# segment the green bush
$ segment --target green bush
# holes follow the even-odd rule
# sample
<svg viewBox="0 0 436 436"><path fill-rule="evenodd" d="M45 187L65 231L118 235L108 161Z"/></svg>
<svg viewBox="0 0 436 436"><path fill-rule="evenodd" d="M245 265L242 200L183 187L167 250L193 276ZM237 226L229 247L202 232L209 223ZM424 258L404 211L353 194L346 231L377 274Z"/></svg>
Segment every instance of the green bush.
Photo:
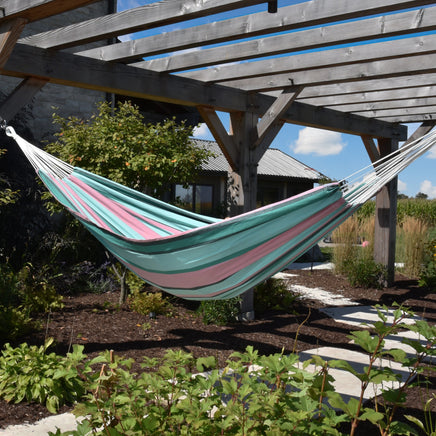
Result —
<svg viewBox="0 0 436 436"><path fill-rule="evenodd" d="M162 292L142 292L136 291L129 297L128 302L131 309L136 312L143 315L147 315L151 314L158 315L171 315L174 309L173 307L167 298L163 296Z"/></svg>
<svg viewBox="0 0 436 436"><path fill-rule="evenodd" d="M289 291L284 280L271 278L257 286L254 290L254 308L256 314L261 314L271 309L276 310L291 311L294 303L297 297Z"/></svg>
<svg viewBox="0 0 436 436"><path fill-rule="evenodd" d="M240 305L241 301L240 297L236 297L224 300L205 300L200 303L199 312L202 317L204 323L207 324L226 325L230 323L235 322L240 314L241 309Z"/></svg>
<svg viewBox="0 0 436 436"><path fill-rule="evenodd" d="M279 353L263 357L249 345L243 353L236 352L228 359L225 369L218 369L215 357L196 358L186 352L168 350L163 358L145 358L140 374L131 371L132 359L123 359L107 352L97 358L94 363L100 362L101 366L88 376L88 394L73 412L78 416L85 417L76 430L55 434L64 436L101 435L133 435L137 436L158 435L251 435L342 435L340 428L353 436L360 422L368 421L374 425L374 434L385 436L414 432L410 427L393 419L394 412L405 403L409 386L416 375L425 369L420 363L426 355L436 356L436 328L421 320L411 325L406 322L414 314L398 306L393 312L393 321L387 322L387 307L377 307L379 319L373 326L374 336L367 330L352 332L349 338L368 353L368 365L360 368L353 367L344 360L334 359L327 362L317 355L304 362L300 362L298 355ZM330 368L335 368L350 373L361 390L361 398L368 387L376 385L383 388L374 408L366 407L361 399L341 397L334 389ZM407 341L415 350L416 356L410 357L400 349L383 350L384 338L405 328L417 332L429 342L428 348L419 341ZM410 374L402 387L397 388L391 383L399 380L389 366L380 367L376 362L387 355L407 368ZM309 371L308 364L316 368Z"/></svg>
<svg viewBox="0 0 436 436"><path fill-rule="evenodd" d="M346 261L344 267L346 276L352 286L359 286L367 288L373 288L382 289L385 285L387 278L387 270L385 266L376 262L373 258L369 258L365 256L358 256L357 258Z"/></svg>
<svg viewBox="0 0 436 436"><path fill-rule="evenodd" d="M85 393L84 382L79 373L79 365L84 361L83 346L74 345L73 352L64 357L52 353L48 354L47 350L54 340L49 338L42 347L30 346L25 343L16 348L11 347L10 344L6 344L0 355L0 397L9 402L19 403L24 400L30 402L34 401L45 405L50 412L56 413L60 406L66 403L72 403L82 397Z"/></svg>
<svg viewBox="0 0 436 436"><path fill-rule="evenodd" d="M419 285L427 288L431 291L436 291L436 229L433 229L429 236L429 241L425 244L424 249L424 256L423 265L419 281Z"/></svg>
<svg viewBox="0 0 436 436"><path fill-rule="evenodd" d="M39 328L39 324L30 317L26 309L22 306L12 307L14 306L4 306L0 305L0 342L3 343L7 341L14 341L19 338L22 337Z"/></svg>

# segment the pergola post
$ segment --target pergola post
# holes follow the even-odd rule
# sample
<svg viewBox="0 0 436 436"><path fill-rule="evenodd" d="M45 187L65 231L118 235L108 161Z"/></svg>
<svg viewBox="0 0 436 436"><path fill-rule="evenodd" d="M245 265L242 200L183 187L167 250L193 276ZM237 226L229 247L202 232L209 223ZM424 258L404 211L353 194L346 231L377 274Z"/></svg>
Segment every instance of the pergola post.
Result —
<svg viewBox="0 0 436 436"><path fill-rule="evenodd" d="M394 282L395 264L396 230L397 206L398 178L396 177L383 187L379 192L376 197L375 231L374 254L375 261L384 265L387 267L387 278L385 286L389 286ZM381 159L386 156L398 148L398 141L391 139L378 139L378 147Z"/></svg>

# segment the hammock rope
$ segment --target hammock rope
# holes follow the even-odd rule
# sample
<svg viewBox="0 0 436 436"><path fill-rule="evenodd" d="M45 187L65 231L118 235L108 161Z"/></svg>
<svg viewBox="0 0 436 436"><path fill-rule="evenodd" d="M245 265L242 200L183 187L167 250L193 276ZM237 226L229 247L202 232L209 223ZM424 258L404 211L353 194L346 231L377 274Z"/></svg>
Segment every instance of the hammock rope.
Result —
<svg viewBox="0 0 436 436"><path fill-rule="evenodd" d="M340 181L320 186L298 195L229 219L221 220L186 211L79 168L70 165L34 146L21 137L10 127L6 127L6 134L15 140L51 193L122 263L144 280L176 296L194 300L230 298L241 294L279 271L308 250L352 214L358 207L371 198L403 169L436 144L436 131L402 147L386 157Z"/></svg>

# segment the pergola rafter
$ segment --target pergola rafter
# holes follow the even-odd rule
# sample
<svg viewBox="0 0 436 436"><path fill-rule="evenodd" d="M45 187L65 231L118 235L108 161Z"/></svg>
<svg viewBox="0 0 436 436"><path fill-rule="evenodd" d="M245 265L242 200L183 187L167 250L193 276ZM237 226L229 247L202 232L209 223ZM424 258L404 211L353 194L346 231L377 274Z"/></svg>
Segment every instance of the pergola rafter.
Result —
<svg viewBox="0 0 436 436"><path fill-rule="evenodd" d="M407 128L400 123L423 122L420 132L433 128L436 115L436 2L424 0L367 0L363 2L344 0L312 0L293 4L262 0L164 0L39 33L19 39L23 24L91 4L91 0L0 0L0 38L0 74L24 79L21 84L0 107L0 116L5 117L7 103L13 113L47 82L102 91L161 102L196 107L219 143L233 170L238 173L246 209L255 205L256 165L284 123L292 123L338 131L361 136L371 158L385 155L407 137ZM379 208L392 208L377 224L379 240L377 259L387 264L392 271L392 242L396 189L395 181L380 194L378 201ZM216 111L229 112L232 131L226 132ZM223 19L220 13L237 9L239 17ZM140 31L146 32L125 42L115 39ZM190 22L199 17L207 18L207 25ZM263 12L253 11L250 7L263 3ZM178 29L166 31L165 26L178 23ZM101 45L93 48L82 46L91 42Z"/></svg>

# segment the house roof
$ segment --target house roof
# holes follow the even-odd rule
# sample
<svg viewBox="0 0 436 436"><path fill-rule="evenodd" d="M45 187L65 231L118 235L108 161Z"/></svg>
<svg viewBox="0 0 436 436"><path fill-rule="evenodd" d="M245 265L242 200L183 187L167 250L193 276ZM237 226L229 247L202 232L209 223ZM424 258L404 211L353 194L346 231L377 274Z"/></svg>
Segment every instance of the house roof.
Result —
<svg viewBox="0 0 436 436"><path fill-rule="evenodd" d="M292 179L308 179L312 181L316 181L324 177L321 173L306 165L280 150L273 148L269 148L265 153L261 159L258 166L258 176L276 177ZM226 174L229 170L229 165L218 144L214 141L208 140L194 139L194 141L199 147L203 147L212 151L215 156L209 159L207 163L203 164L202 171Z"/></svg>

